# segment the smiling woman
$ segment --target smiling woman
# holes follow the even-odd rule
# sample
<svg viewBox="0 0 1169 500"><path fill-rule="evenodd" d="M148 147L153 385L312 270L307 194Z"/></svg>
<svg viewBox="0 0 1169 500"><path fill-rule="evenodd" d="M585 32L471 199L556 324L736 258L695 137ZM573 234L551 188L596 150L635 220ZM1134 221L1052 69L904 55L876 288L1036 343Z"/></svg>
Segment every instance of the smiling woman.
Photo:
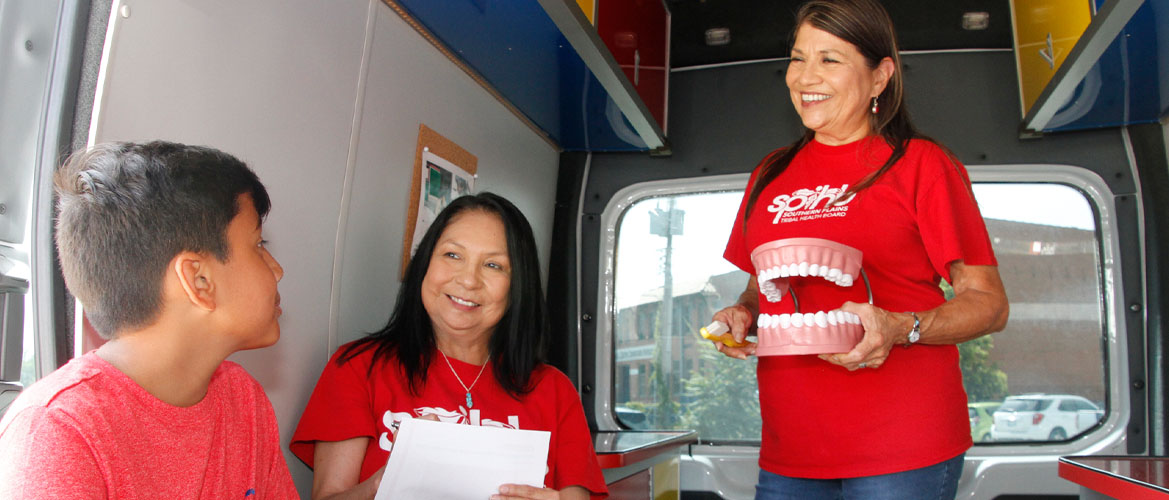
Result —
<svg viewBox="0 0 1169 500"><path fill-rule="evenodd" d="M871 133L871 117L879 113L878 95L881 95L894 72L894 63L891 57L883 57L874 65L853 45L827 32L805 23L797 31L786 78L793 104L805 127L814 131L817 142L832 145L841 145L861 139Z"/></svg>
<svg viewBox="0 0 1169 500"><path fill-rule="evenodd" d="M971 438L956 344L1003 329L1008 306L991 244L963 166L946 149L915 130L904 107L900 58L892 23L880 4L872 0L812 0L799 9L786 81L792 102L806 130L796 142L767 156L751 175L723 257L751 275L738 303L714 313L713 320L727 324L739 344L756 331L760 342L732 348L715 341L714 348L735 359L759 354L757 371L762 432L756 499L803 498L921 498L924 490L952 499ZM832 280L838 255L847 255L861 270L869 301L850 295L851 279ZM842 317L863 329L863 337L848 335L845 339L817 315L816 328L786 318L813 318L809 311L825 311L824 318ZM936 284L943 278L953 285L955 296L947 301ZM766 255L781 243L798 242L788 254ZM930 427L904 426L904 422L932 420ZM789 289L799 300L783 298Z"/></svg>
<svg viewBox="0 0 1169 500"><path fill-rule="evenodd" d="M579 397L566 375L541 362L547 335L547 321L533 234L527 220L511 202L489 192L458 198L440 212L420 242L407 271L387 327L339 349L322 374L292 439L291 450L314 470L313 498L374 498L401 420L421 418L464 424L551 432L546 476L542 485L500 485L500 498L585 498L606 493Z"/></svg>
<svg viewBox="0 0 1169 500"><path fill-rule="evenodd" d="M453 218L439 239L422 283L422 301L434 327L435 343L442 354L474 364L486 363L489 349L487 345L496 326L507 309L511 270L503 223L497 215L481 211L466 211Z"/></svg>

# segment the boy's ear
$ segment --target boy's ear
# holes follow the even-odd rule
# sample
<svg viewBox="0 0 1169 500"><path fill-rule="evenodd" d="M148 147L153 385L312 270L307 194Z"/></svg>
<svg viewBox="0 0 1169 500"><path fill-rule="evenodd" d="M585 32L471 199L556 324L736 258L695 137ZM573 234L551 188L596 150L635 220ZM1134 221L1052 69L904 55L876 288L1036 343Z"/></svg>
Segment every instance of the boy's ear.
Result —
<svg viewBox="0 0 1169 500"><path fill-rule="evenodd" d="M212 257L188 251L184 251L178 254L172 261L172 271L178 279L188 300L195 306L211 312L216 306L214 295L215 287L212 277L212 268L207 260Z"/></svg>

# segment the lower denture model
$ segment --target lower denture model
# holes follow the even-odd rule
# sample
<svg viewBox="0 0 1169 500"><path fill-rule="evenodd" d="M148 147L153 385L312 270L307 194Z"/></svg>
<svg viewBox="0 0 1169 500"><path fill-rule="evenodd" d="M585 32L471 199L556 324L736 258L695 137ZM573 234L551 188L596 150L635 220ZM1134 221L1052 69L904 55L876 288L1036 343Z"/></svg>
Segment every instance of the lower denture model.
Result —
<svg viewBox="0 0 1169 500"><path fill-rule="evenodd" d="M780 302L786 294L791 293L796 312L792 314L760 314L757 321L758 339L756 354L760 356L832 353L849 352L863 337L864 330L858 315L838 310L800 313L798 300L787 279L796 276L811 277L818 276L841 287L850 287L858 276L864 279L864 273L861 268L862 252L852 247L828 240L816 238L790 238L773 241L759 246L752 251L751 258L757 272L759 290L770 303ZM865 284L871 304L872 295L866 278Z"/></svg>

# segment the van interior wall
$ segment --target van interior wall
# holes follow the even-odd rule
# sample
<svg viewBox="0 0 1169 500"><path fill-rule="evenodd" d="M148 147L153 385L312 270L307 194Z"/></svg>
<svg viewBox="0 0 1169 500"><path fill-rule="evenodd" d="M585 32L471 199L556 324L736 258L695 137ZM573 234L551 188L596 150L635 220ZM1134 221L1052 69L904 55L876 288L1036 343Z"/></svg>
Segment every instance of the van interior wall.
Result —
<svg viewBox="0 0 1169 500"><path fill-rule="evenodd" d="M1140 183L1143 193L1145 250L1147 283L1144 310L1147 320L1147 364L1150 368L1148 384L1151 395L1160 395L1150 400L1149 417L1150 454L1164 456L1169 448L1169 431L1166 427L1166 398L1165 383L1169 370L1165 360L1169 350L1167 335L1169 329L1169 297L1163 284L1169 283L1169 245L1165 242L1169 234L1169 198L1150 194L1161 193L1169 187L1169 128L1165 125L1168 117L1162 123L1137 125L1129 128L1134 160L1139 165Z"/></svg>
<svg viewBox="0 0 1169 500"><path fill-rule="evenodd" d="M601 213L617 191L634 183L670 178L690 178L721 174L750 172L766 154L795 140L802 130L784 82L786 62L771 62L673 72L671 78L669 117L673 156L654 159L645 154L594 154L585 183L582 224L581 281L581 314L596 310ZM1061 164L1080 166L1097 172L1119 198L1134 199L1135 185L1122 131L1117 128L1049 134L1039 139L1019 140L1018 129L1021 118L1014 58L1010 51L912 53L903 56L907 106L918 129L950 148L966 165ZM596 324L582 322L581 343L582 384L593 384L590 367L595 363ZM1126 241L1135 241L1139 234L1135 214L1118 203L1120 232ZM1139 300L1142 268L1139 264L1125 267L1126 296ZM607 397L606 389L584 394L586 411L593 411L596 397ZM1129 321L1139 336L1142 321ZM1139 253L1128 257L1139 263ZM1132 409L1141 416L1144 409ZM1143 393L1133 401L1143 401ZM711 238L726 238L724 233Z"/></svg>
<svg viewBox="0 0 1169 500"><path fill-rule="evenodd" d="M419 123L424 123L478 157L477 191L492 190L514 201L532 222L543 263L548 259L557 172L557 152L378 0L316 1L126 1L115 19L106 78L100 92L94 131L97 141L162 139L213 146L238 156L255 169L273 197L273 209L264 226L271 251L284 267L282 338L275 346L232 356L263 384L275 408L285 448L318 376L335 347L385 325L398 289L403 236ZM302 496L308 497L312 472L286 451L286 457Z"/></svg>

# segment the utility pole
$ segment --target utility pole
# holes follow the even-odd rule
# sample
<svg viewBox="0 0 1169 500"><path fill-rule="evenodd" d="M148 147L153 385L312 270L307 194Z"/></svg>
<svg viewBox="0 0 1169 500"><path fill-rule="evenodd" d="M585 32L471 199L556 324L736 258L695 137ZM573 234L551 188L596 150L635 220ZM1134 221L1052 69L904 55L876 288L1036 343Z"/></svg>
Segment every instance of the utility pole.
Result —
<svg viewBox="0 0 1169 500"><path fill-rule="evenodd" d="M659 354L658 365L662 379L659 383L667 384L667 388L673 385L675 374L672 352L673 312L672 243L673 235L682 235L684 216L684 211L675 209L675 198L669 197L666 210L659 208L650 212L651 234L666 237L662 268L663 274L663 289L659 315L659 330L657 340ZM665 416L658 416L659 422L663 422ZM679 354L681 357L681 349L679 345Z"/></svg>

